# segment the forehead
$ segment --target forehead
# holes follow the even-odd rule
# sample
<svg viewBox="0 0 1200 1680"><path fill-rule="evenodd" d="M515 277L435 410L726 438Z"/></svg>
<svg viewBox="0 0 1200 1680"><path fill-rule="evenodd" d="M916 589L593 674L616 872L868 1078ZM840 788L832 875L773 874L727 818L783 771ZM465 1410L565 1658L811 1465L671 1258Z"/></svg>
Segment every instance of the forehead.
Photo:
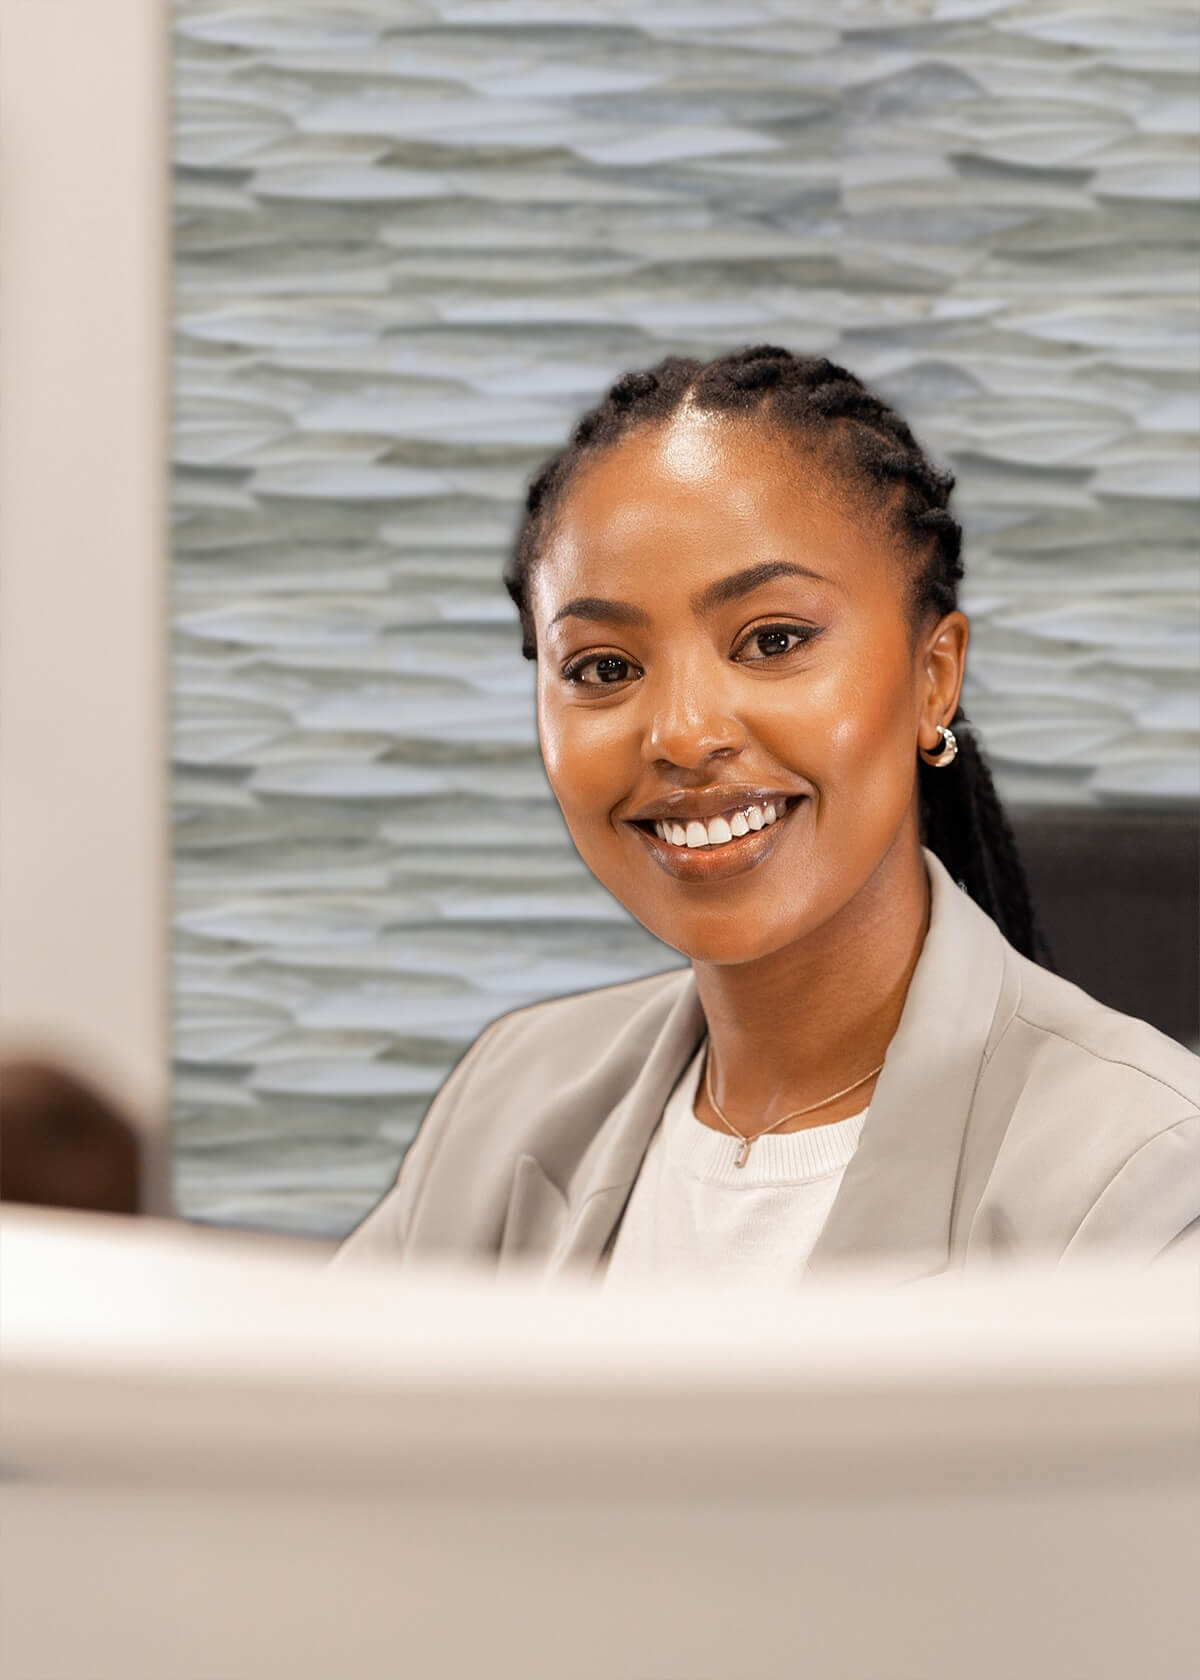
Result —
<svg viewBox="0 0 1200 1680"><path fill-rule="evenodd" d="M751 420L685 409L668 423L638 430L577 469L559 505L533 579L534 597L548 607L555 598L583 588L633 595L667 590L674 580L686 591L698 581L767 559L787 558L816 570L842 586L895 588L894 549L868 491L855 494L818 444L778 437Z"/></svg>

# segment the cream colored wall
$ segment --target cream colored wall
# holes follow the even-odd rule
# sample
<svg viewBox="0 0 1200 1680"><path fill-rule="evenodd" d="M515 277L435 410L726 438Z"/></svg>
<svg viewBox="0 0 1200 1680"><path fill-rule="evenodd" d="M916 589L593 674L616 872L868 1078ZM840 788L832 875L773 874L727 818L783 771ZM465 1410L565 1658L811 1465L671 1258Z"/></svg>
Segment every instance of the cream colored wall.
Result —
<svg viewBox="0 0 1200 1680"><path fill-rule="evenodd" d="M132 1109L145 1131L151 1210L165 1212L170 1197L166 1159L169 1077L167 638L168 220L168 7L154 0L0 0L0 1049L55 1055Z"/></svg>

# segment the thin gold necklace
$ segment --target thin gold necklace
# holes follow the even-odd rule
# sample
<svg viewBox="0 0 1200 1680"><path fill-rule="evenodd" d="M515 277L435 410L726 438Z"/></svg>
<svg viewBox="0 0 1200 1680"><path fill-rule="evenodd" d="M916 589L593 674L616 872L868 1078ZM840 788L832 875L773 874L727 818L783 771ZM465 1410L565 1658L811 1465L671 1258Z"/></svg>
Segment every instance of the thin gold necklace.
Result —
<svg viewBox="0 0 1200 1680"><path fill-rule="evenodd" d="M752 1144L760 1137L776 1129L789 1120L814 1111L853 1091L880 1072L883 1066L882 1062L850 1085L819 1101L785 1115L753 1135L744 1134L732 1125L716 1101L711 1084L711 1057L706 1051L705 1062L705 1089L710 1103L717 1116L731 1133L740 1140L741 1146L735 1159L735 1166L739 1168L746 1166Z"/></svg>

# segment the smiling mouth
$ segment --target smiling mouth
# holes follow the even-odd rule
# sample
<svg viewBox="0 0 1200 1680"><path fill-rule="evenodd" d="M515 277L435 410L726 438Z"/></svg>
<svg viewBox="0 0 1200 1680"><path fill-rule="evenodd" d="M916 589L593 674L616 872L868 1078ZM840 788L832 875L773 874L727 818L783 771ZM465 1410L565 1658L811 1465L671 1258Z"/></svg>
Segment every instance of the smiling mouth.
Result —
<svg viewBox="0 0 1200 1680"><path fill-rule="evenodd" d="M693 885L716 884L754 871L777 851L796 811L809 803L807 794L775 803L775 816L768 822L764 809L762 825L754 829L748 821L745 833L733 833L732 813L723 815L730 837L724 840L722 827L717 827L715 840L708 837L713 823L721 824L722 818L711 819L703 825L697 823L689 845L686 826L667 820L667 829L675 831L676 839L666 839L656 831L663 823L647 820L630 822L659 868L676 881ZM683 843L678 843L678 834L682 827Z"/></svg>
<svg viewBox="0 0 1200 1680"><path fill-rule="evenodd" d="M754 836L774 826L800 801L796 796L769 802L750 803L704 821L663 819L637 821L632 825L656 839L672 853L680 853L711 850L739 849L739 842L752 840Z"/></svg>

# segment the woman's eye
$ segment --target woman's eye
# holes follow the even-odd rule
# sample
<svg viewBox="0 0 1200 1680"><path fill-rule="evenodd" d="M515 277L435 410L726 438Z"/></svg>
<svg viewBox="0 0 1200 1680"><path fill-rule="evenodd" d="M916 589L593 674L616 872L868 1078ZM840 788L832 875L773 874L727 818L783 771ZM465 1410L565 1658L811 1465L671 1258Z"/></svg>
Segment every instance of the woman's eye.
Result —
<svg viewBox="0 0 1200 1680"><path fill-rule="evenodd" d="M764 626L753 632L742 644L743 657L753 659L768 659L793 651L794 647L810 640L818 633L812 626L782 625Z"/></svg>
<svg viewBox="0 0 1200 1680"><path fill-rule="evenodd" d="M568 667L564 673L567 680L582 686L598 686L623 681L632 667L630 661L615 655L600 655L587 658ZM595 675L594 679L585 679L582 673L594 669Z"/></svg>

